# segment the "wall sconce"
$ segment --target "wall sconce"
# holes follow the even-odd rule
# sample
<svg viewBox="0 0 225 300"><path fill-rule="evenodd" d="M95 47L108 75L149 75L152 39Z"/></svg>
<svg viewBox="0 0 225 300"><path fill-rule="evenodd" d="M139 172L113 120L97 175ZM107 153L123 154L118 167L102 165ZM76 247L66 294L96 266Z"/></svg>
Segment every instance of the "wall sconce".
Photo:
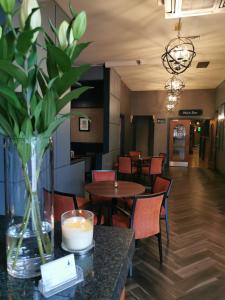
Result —
<svg viewBox="0 0 225 300"><path fill-rule="evenodd" d="M130 123L134 122L133 121L133 115L130 115Z"/></svg>

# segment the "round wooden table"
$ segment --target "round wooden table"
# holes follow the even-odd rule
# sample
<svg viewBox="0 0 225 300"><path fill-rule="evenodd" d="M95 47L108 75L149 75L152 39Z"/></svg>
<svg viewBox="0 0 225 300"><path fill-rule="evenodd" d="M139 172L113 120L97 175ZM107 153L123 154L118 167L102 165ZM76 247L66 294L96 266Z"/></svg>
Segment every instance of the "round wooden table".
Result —
<svg viewBox="0 0 225 300"><path fill-rule="evenodd" d="M133 197L140 194L144 193L145 189L146 188L142 185L134 182L124 181L117 181L118 185L118 187L114 187L114 181L96 181L98 182L93 182L86 185L85 186L85 190L91 194L91 195L96 196L101 198L100 211L102 211L101 207L104 206L105 208L104 212L105 224L111 225L112 223L111 217L112 215L112 203L116 204L115 203L117 198L126 198ZM113 200L111 201L108 200Z"/></svg>
<svg viewBox="0 0 225 300"><path fill-rule="evenodd" d="M105 198L122 198L133 197L142 193L144 193L145 189L146 188L142 185L134 182L124 181L117 181L118 183L118 188L114 187L114 182L112 181L96 181L98 182L93 182L86 185L85 186L85 190L88 192L92 195Z"/></svg>

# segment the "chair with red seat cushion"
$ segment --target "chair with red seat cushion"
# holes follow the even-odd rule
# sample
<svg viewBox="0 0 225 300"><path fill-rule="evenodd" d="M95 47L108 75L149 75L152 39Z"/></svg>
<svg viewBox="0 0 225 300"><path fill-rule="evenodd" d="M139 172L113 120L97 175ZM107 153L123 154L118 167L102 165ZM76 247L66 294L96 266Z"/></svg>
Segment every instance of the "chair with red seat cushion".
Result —
<svg viewBox="0 0 225 300"><path fill-rule="evenodd" d="M133 175L137 174L138 169L137 168L136 164L133 162L132 161L131 157L119 157L119 160L118 173L123 176L129 176L133 177Z"/></svg>
<svg viewBox="0 0 225 300"><path fill-rule="evenodd" d="M168 200L172 185L172 179L166 177L160 176L156 176L155 180L153 184L151 192L154 194L157 193L161 192L165 192L166 194L166 196L163 202L162 208L161 211L161 220L165 220L166 224L167 241L168 239L169 241L169 229L168 210Z"/></svg>
<svg viewBox="0 0 225 300"><path fill-rule="evenodd" d="M54 220L58 222L62 221L61 220L61 215L66 212L70 210L79 209L83 209L87 208L90 203L90 201L81 196L77 196L77 197L73 194L58 192L60 191L54 191L54 193L50 193L50 192L44 189L45 209L49 206L50 200L52 196L53 201L54 215ZM95 225L101 223L101 220L98 221L96 215L94 219Z"/></svg>
<svg viewBox="0 0 225 300"><path fill-rule="evenodd" d="M113 170L93 170L92 173L92 180L93 182L100 181L115 181L116 179L116 172Z"/></svg>
<svg viewBox="0 0 225 300"><path fill-rule="evenodd" d="M115 181L116 179L116 171L114 170L93 170L92 173L92 182L101 181ZM112 199L104 197L99 197L91 195L90 195L92 203L95 207L97 211L98 219L102 219L104 214L103 210L106 205L112 205Z"/></svg>
<svg viewBox="0 0 225 300"><path fill-rule="evenodd" d="M145 176L149 176L150 180L150 184L152 184L153 180L153 176L154 178L157 174L158 175L162 174L163 161L163 157L158 157L154 156L150 159L150 163L146 166L142 166L142 168L141 170L143 175Z"/></svg>
<svg viewBox="0 0 225 300"><path fill-rule="evenodd" d="M128 155L131 157L137 157L141 155L141 152L139 151L129 151Z"/></svg>
<svg viewBox="0 0 225 300"><path fill-rule="evenodd" d="M135 239L141 239L157 235L158 241L160 259L160 263L162 263L162 244L161 240L160 219L160 214L162 203L165 197L165 193L158 193L156 194L148 194L136 196L133 201L133 205L130 214L128 214L123 210L119 209L117 213L112 216L113 227L114 226L129 228L133 228L135 237Z"/></svg>
<svg viewBox="0 0 225 300"><path fill-rule="evenodd" d="M164 171L165 167L167 155L166 153L160 152L159 155L161 157L163 157L163 163L162 161L163 169Z"/></svg>

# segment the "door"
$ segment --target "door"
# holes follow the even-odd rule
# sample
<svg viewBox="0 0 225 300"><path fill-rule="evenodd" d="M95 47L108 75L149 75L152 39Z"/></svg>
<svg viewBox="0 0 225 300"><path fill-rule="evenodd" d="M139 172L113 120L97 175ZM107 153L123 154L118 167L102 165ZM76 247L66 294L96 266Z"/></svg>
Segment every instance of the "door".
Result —
<svg viewBox="0 0 225 300"><path fill-rule="evenodd" d="M133 119L133 150L141 151L142 155L145 156L153 155L154 129L154 122L152 116L134 116Z"/></svg>
<svg viewBox="0 0 225 300"><path fill-rule="evenodd" d="M190 121L188 120L171 120L170 123L170 137L169 141L170 157L170 163L169 161L170 166L183 166L187 167L188 165L189 152L190 134Z"/></svg>

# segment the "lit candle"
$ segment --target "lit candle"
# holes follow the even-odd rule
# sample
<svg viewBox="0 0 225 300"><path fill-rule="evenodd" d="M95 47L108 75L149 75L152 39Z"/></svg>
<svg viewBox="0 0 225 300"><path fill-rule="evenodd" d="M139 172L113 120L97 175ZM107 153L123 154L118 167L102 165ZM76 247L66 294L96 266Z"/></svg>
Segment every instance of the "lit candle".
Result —
<svg viewBox="0 0 225 300"><path fill-rule="evenodd" d="M93 221L82 216L73 216L71 217L65 218L63 222L62 223L62 240L63 244L68 250L73 251L81 250L85 249L91 245L93 240Z"/></svg>

